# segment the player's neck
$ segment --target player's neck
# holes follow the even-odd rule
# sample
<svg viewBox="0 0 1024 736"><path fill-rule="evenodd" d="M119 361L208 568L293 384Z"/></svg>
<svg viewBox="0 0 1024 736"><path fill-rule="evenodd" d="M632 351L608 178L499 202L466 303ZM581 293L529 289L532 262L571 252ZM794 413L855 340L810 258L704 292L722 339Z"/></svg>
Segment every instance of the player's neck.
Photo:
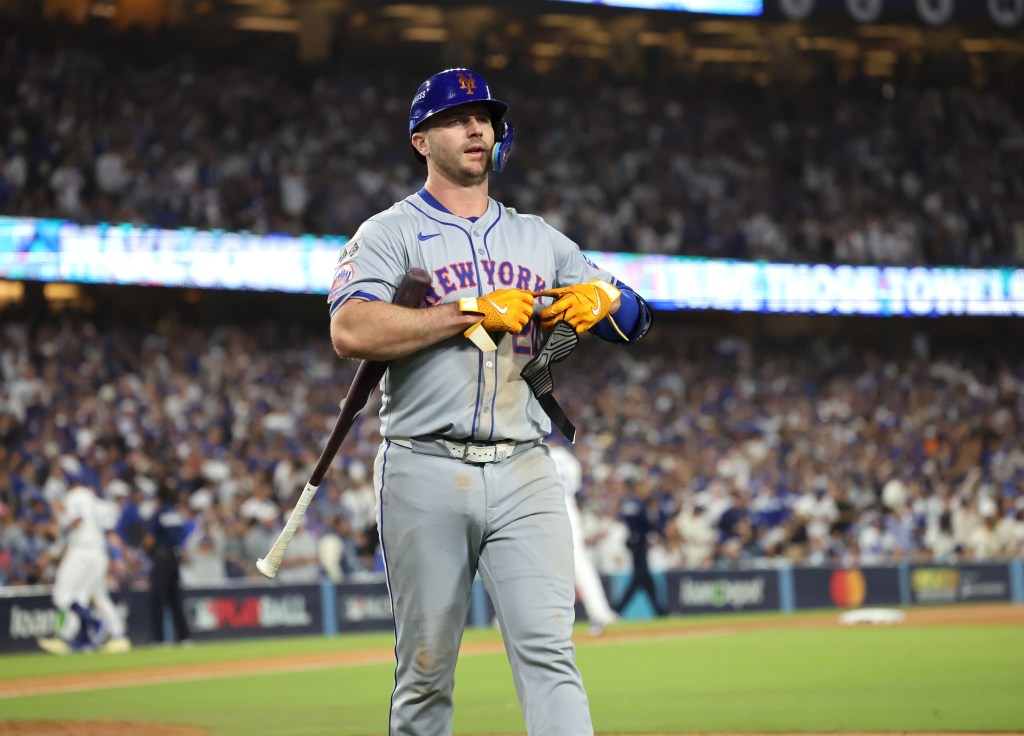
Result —
<svg viewBox="0 0 1024 736"><path fill-rule="evenodd" d="M428 177L424 186L427 191L442 205L454 215L465 218L481 217L485 214L489 206L488 197L488 182L486 178L479 184L471 186L463 186L450 181L441 176L431 173Z"/></svg>

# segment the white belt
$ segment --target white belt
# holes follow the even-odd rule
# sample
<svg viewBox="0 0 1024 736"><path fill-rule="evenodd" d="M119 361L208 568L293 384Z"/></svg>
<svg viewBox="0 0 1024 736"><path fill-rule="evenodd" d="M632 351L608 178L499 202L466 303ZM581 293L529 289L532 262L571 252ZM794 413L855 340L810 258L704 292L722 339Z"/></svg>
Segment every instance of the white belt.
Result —
<svg viewBox="0 0 1024 736"><path fill-rule="evenodd" d="M451 457L467 463L483 464L501 461L510 457L518 451L538 444L537 440L522 442L513 441L495 442L472 441L458 442L442 438L430 439L426 440L398 438L389 440L393 443L417 453L445 457Z"/></svg>

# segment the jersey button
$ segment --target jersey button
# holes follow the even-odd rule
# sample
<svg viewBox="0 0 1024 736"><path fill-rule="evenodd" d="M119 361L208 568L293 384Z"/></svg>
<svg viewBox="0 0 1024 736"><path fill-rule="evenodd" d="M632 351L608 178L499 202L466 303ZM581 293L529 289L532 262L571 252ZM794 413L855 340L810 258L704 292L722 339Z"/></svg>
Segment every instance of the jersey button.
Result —
<svg viewBox="0 0 1024 736"><path fill-rule="evenodd" d="M488 368L492 368L493 366L493 362L489 360L487 362L486 360L485 366Z"/></svg>
<svg viewBox="0 0 1024 736"><path fill-rule="evenodd" d="M489 411L489 407L485 406L484 406L482 410L482 413L488 413Z"/></svg>
<svg viewBox="0 0 1024 736"><path fill-rule="evenodd" d="M480 237L481 233L481 231L479 230L477 230L473 232L473 235L476 237Z"/></svg>
<svg viewBox="0 0 1024 736"><path fill-rule="evenodd" d="M477 252L481 255L484 255L485 251L483 250L485 249L479 248Z"/></svg>

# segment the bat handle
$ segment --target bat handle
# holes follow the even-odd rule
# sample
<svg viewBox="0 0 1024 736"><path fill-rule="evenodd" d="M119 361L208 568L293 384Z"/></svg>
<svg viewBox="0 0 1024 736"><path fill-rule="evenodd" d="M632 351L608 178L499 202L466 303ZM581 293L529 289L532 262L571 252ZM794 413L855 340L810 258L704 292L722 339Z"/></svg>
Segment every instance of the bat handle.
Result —
<svg viewBox="0 0 1024 736"><path fill-rule="evenodd" d="M257 570L268 579L272 579L276 576L286 550L305 514L307 509L319 487L307 483L280 534L265 558L258 559L256 563Z"/></svg>
<svg viewBox="0 0 1024 736"><path fill-rule="evenodd" d="M273 579L276 575L286 550L309 505L346 435L388 366L387 361L362 361L328 441L315 468L285 526L265 558L258 558L256 565L258 571L268 579ZM431 277L424 269L410 267L397 288L394 303L409 308L421 307L431 283Z"/></svg>

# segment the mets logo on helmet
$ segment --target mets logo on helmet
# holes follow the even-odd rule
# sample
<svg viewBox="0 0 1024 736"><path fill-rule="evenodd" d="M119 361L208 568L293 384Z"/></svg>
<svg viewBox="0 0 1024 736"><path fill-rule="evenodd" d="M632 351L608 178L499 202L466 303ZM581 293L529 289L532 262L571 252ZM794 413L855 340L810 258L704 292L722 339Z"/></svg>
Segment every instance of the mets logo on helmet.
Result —
<svg viewBox="0 0 1024 736"><path fill-rule="evenodd" d="M471 76L460 72L458 75L459 85L467 94L471 95L475 93L476 86L477 84L475 79Z"/></svg>

